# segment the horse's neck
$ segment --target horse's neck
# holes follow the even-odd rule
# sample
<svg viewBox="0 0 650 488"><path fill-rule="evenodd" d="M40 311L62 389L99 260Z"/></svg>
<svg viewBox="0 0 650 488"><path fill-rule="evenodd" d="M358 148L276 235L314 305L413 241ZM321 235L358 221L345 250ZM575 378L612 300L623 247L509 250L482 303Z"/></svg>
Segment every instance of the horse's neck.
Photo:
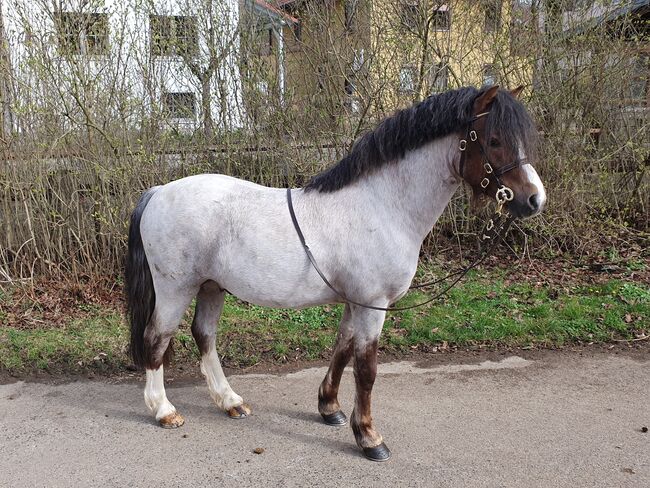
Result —
<svg viewBox="0 0 650 488"><path fill-rule="evenodd" d="M452 135L434 141L415 150L407 152L404 158L395 164L388 164L364 180L362 184L370 194L381 198L381 202L394 214L395 222L400 222L403 227L408 227L414 234L414 238L421 242L431 230L449 202L461 182L454 174L454 165L458 157L458 136Z"/></svg>

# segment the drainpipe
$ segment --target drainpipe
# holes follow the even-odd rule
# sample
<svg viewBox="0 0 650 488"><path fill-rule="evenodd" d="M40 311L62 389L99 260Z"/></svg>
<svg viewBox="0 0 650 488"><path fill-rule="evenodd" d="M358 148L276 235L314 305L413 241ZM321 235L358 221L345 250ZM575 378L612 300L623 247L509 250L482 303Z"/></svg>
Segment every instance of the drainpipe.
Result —
<svg viewBox="0 0 650 488"><path fill-rule="evenodd" d="M278 49L278 63L279 93L280 105L284 107L285 83L285 56L284 33L283 26L284 28L284 23L279 24L279 29L273 29L277 41Z"/></svg>

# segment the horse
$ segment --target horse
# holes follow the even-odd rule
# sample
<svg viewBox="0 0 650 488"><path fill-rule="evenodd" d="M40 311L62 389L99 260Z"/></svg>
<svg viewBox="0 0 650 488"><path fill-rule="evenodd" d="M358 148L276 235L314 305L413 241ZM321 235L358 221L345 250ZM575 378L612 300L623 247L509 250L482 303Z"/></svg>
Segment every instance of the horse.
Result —
<svg viewBox="0 0 650 488"><path fill-rule="evenodd" d="M386 461L391 454L371 417L371 395L377 371L377 350L387 308L406 293L416 272L421 245L463 181L470 187L474 198L495 197L510 215L521 219L540 213L547 199L543 185L532 164L537 132L529 114L517 98L523 87L510 91L495 86L482 88L466 87L431 96L382 120L377 127L361 136L337 164L313 177L304 188L289 190L296 218L322 271L333 287L326 286L308 258L290 218L285 189L266 187L224 175L206 174L187 177L145 190L131 215L125 273L127 312L131 332L130 349L134 364L146 370L145 403L163 428L179 428L185 421L166 396L163 373L171 348L170 342L193 298L197 300L191 330L201 355L200 368L214 403L232 419L251 415L251 407L231 388L222 369L216 347L216 332L226 293L253 304L270 307L301 308L334 303L345 304L328 371L318 390L317 406L324 422L337 427L349 422L337 398L343 370L353 357L356 396L349 421L358 447L371 461Z"/></svg>

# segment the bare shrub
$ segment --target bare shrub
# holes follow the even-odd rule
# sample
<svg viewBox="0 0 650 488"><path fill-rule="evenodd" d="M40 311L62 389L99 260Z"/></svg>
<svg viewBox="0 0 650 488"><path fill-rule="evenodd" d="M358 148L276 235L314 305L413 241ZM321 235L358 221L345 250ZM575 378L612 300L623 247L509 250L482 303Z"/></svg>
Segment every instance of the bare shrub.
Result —
<svg viewBox="0 0 650 488"><path fill-rule="evenodd" d="M42 275L117 275L121 268L128 216L140 192L150 186L200 172L222 172L270 186L298 185L343 155L358 136L389 114L434 92L471 84L498 83L511 88L526 83L525 102L537 120L542 138L538 167L549 193L549 207L542 217L526 225L530 239L519 241L534 252L585 252L607 241L620 243L630 239L647 239L649 226L648 141L648 14L636 15L624 10L634 2L570 2L557 0L436 2L432 0L289 2L281 9L276 3L203 0L179 0L166 10L154 1L88 1L73 5L45 0L16 0L1 4L0 31L0 282ZM464 244L480 224L463 193L457 194L425 246L433 253L456 234Z"/></svg>

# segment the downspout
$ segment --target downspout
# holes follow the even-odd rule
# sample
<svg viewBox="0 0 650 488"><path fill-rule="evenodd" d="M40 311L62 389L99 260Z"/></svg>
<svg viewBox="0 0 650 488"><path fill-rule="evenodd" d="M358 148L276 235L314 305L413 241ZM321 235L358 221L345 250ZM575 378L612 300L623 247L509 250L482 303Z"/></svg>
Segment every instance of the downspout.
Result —
<svg viewBox="0 0 650 488"><path fill-rule="evenodd" d="M274 31L278 46L278 53L277 57L278 61L278 73L279 91L279 95L280 105L284 108L285 82L285 56L284 33L284 27L285 23L281 22L277 31L274 27Z"/></svg>

